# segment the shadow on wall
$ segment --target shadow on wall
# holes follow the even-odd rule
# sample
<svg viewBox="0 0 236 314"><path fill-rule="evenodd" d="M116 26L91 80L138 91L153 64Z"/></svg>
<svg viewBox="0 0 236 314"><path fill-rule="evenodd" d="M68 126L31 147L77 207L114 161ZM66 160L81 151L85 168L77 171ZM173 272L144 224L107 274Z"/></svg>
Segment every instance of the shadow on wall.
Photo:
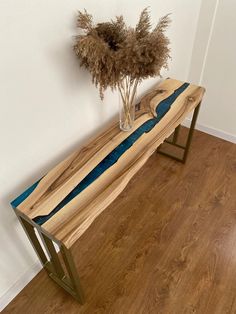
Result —
<svg viewBox="0 0 236 314"><path fill-rule="evenodd" d="M63 86L68 89L71 93L78 92L78 89L84 90L88 90L88 82L91 82L91 75L87 70L80 66L80 62L76 56L73 50L73 42L67 42L60 46L56 49L50 52L51 59L50 63L54 68L57 77L61 78L63 81Z"/></svg>
<svg viewBox="0 0 236 314"><path fill-rule="evenodd" d="M75 93L77 98L78 89L82 91L86 91L92 85L90 73L85 69L80 66L80 61L77 57L73 49L74 38L78 31L76 26L77 24L77 14L75 14L71 20L70 27L71 32L74 36L65 36L65 37L62 43L60 40L60 44L52 49L52 50L47 52L49 59L50 67L53 67L57 78L62 78L62 86L69 89L68 90L69 93ZM90 99L87 100L96 101L96 97L92 97L96 93L89 93Z"/></svg>
<svg viewBox="0 0 236 314"><path fill-rule="evenodd" d="M3 255L7 255L9 262L16 260L16 252L18 252L29 262L34 263L32 256L24 245L21 238L19 238L18 227L19 229L19 223L16 216L15 216L14 212L9 203L15 193L12 193L8 195L2 196L0 202L1 206L0 219L2 221L9 221L9 217L11 222L9 229L9 224L1 224L1 241L11 244L6 251L1 251L0 266L1 271L2 269L1 277L2 275L1 281L7 280L7 276L4 280L4 276L8 275L6 270L10 267L4 261Z"/></svg>
<svg viewBox="0 0 236 314"><path fill-rule="evenodd" d="M99 96L99 91L92 82L92 77L90 73L84 68L80 66L80 60L76 56L73 50L73 43L71 39L71 42L65 43L56 49L50 52L51 59L50 64L54 69L57 79L61 78L62 81L61 86L64 86L66 92L68 93L69 97L73 97L78 100L76 105L85 103L91 105L92 109L92 113L98 123L102 123L107 120L107 116L106 107L108 105L106 99L110 98L109 96L102 101ZM109 89L106 93L113 93ZM114 108L114 113L118 107L118 106ZM118 103L118 94L116 100ZM116 92L112 97L116 96ZM86 97L86 100L83 99Z"/></svg>

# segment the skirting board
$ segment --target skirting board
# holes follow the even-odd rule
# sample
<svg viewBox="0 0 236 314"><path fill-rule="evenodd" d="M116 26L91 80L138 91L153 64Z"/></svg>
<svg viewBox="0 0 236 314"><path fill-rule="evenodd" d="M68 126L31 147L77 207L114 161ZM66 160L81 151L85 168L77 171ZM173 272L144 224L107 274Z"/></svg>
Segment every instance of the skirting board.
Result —
<svg viewBox="0 0 236 314"><path fill-rule="evenodd" d="M196 123L196 129L203 132L214 136L225 140L234 143L236 143L236 135L231 134L218 129L212 128L214 127L209 127L199 123ZM189 118L187 118L183 121L182 125L188 127L190 127L191 119Z"/></svg>
<svg viewBox="0 0 236 314"><path fill-rule="evenodd" d="M37 275L42 268L42 266L40 262L38 261L29 268L15 283L15 284L0 297L0 312L10 303L25 286Z"/></svg>

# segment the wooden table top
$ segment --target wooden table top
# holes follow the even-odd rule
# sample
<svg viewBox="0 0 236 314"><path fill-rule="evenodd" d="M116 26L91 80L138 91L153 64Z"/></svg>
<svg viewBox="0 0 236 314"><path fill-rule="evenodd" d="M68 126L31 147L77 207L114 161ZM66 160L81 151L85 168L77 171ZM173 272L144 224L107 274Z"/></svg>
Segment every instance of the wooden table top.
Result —
<svg viewBox="0 0 236 314"><path fill-rule="evenodd" d="M90 143L72 154L30 187L13 201L11 205L20 212L53 236L57 240L63 242L68 248L83 234L95 219L121 192L133 176L142 166L157 148L201 101L205 91L203 87L198 86L172 79L166 79L149 92L141 101L141 110L134 123L134 128L129 132L121 131L117 123L100 135Z"/></svg>

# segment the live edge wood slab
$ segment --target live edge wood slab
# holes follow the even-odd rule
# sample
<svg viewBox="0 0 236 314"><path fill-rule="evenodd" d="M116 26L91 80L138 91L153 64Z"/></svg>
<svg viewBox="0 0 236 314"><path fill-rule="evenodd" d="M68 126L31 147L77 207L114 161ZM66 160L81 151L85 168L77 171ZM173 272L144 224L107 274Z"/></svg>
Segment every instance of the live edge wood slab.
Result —
<svg viewBox="0 0 236 314"><path fill-rule="evenodd" d="M72 257L68 255L71 247L88 228L100 213L120 194L134 175L157 149L176 129L190 112L194 110L200 104L205 91L203 87L198 86L172 79L166 79L152 90L141 100L140 107L135 121L133 130L129 132L120 131L118 124L114 125L90 143L72 154L30 187L11 203L15 211L31 241L42 263L52 278L82 303L83 299ZM62 249L62 253L69 275L66 276L57 254L51 244L50 240L56 242ZM35 229L39 233L48 252L49 258L47 258L35 236Z"/></svg>

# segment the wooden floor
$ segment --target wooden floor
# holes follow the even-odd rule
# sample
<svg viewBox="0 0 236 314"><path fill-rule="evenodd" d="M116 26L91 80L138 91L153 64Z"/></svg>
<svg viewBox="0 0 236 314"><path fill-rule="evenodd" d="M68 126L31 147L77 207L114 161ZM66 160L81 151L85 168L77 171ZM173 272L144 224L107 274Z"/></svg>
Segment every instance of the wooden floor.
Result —
<svg viewBox="0 0 236 314"><path fill-rule="evenodd" d="M86 304L82 306L49 279L44 271L40 272L27 286L7 307L2 313L61 313L65 314L80 313L158 314L209 313L219 314L236 313L236 145L196 131L187 163L184 165L166 157L154 154L134 178L116 201L103 212L91 227L76 244L73 249L82 284L86 295Z"/></svg>

